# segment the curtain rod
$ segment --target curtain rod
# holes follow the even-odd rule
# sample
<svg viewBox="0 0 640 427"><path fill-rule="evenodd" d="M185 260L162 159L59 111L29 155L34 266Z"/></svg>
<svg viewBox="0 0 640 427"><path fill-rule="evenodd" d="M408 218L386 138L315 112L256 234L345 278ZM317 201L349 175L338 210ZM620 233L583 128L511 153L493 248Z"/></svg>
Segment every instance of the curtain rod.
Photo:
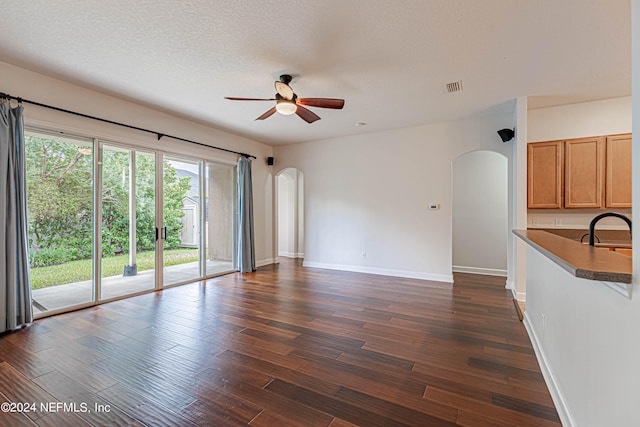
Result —
<svg viewBox="0 0 640 427"><path fill-rule="evenodd" d="M0 99L12 99L17 101L20 103L26 103L49 109L98 121L123 127L140 131L157 135L158 142L162 137L166 137L185 142L236 154L244 157L256 159L255 156L240 152L228 149L212 146L195 141L182 138L130 125L106 119L72 111L57 107L17 97L4 93L0 93Z"/></svg>

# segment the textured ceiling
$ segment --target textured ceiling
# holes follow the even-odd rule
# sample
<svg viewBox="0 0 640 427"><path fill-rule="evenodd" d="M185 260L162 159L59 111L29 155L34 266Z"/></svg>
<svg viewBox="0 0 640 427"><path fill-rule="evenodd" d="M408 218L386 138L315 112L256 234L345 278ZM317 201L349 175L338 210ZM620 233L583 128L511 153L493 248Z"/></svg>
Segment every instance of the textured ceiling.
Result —
<svg viewBox="0 0 640 427"><path fill-rule="evenodd" d="M529 95L531 108L631 95L630 0L273 0L108 0L34 0L3 2L0 18L0 60L180 115L271 145L293 143L465 118L493 111L508 111L514 97ZM253 120L272 106L267 102L231 102L222 97L274 97L273 81L284 72L294 75L291 85L300 97L338 97L347 100L343 111L312 108L323 119L310 125L297 117L276 115L264 121ZM462 79L464 91L447 94L445 84ZM356 127L355 122L366 122L367 126Z"/></svg>

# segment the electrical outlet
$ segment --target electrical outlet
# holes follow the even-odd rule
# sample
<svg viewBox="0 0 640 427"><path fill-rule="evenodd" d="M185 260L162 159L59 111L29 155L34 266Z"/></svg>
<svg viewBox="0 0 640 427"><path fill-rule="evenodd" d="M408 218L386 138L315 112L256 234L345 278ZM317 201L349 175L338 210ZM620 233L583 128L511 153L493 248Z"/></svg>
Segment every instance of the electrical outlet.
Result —
<svg viewBox="0 0 640 427"><path fill-rule="evenodd" d="M544 313L542 313L541 316L541 326L543 335L543 337L546 329L546 319Z"/></svg>
<svg viewBox="0 0 640 427"><path fill-rule="evenodd" d="M367 254L366 253L364 250L361 254L361 257L364 259L366 259Z"/></svg>
<svg viewBox="0 0 640 427"><path fill-rule="evenodd" d="M532 225L537 225L539 224L537 219L535 218L533 218L532 221Z"/></svg>
<svg viewBox="0 0 640 427"><path fill-rule="evenodd" d="M560 219L555 219L555 222L554 223L556 227L558 227L562 226L562 220Z"/></svg>

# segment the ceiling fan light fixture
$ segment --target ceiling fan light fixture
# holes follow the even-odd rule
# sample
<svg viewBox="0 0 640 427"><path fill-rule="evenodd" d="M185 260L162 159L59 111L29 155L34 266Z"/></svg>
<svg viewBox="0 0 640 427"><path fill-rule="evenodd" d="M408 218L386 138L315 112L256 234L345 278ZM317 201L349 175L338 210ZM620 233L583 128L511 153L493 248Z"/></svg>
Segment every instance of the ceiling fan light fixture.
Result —
<svg viewBox="0 0 640 427"><path fill-rule="evenodd" d="M283 115L291 115L295 113L297 109L297 105L293 102L286 100L278 100L276 104L276 108L277 112Z"/></svg>

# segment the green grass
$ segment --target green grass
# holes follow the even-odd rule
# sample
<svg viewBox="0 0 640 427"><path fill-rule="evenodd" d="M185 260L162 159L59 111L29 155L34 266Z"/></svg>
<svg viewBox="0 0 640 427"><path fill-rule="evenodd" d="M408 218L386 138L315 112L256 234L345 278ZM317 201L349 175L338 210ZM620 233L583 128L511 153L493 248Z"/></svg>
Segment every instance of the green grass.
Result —
<svg viewBox="0 0 640 427"><path fill-rule="evenodd" d="M91 280L93 264L91 259L67 262L62 264L44 267L30 268L30 274L32 289L38 289L82 281ZM190 262L194 262L198 260L198 250L189 248L179 248L179 249L164 250L164 265L167 266L177 265ZM128 255L120 255L104 258L102 260L102 277L109 277L123 274L124 266L129 264L129 259ZM136 259L138 271L150 270L155 268L155 252L152 251L138 253Z"/></svg>

